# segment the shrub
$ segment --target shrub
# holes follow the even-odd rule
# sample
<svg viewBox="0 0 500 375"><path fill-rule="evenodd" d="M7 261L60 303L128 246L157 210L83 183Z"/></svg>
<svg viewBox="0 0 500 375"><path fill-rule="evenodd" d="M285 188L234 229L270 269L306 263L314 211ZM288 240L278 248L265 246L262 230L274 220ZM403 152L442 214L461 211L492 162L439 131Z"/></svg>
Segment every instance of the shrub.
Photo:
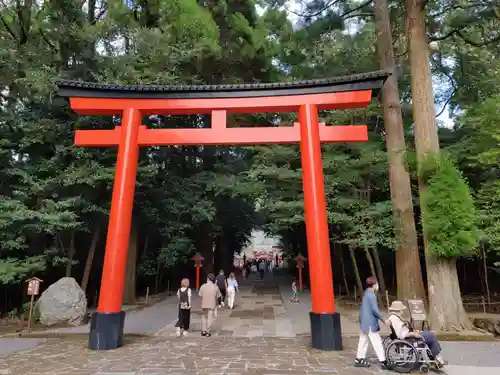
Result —
<svg viewBox="0 0 500 375"><path fill-rule="evenodd" d="M442 156L437 159L433 158L424 169L428 187L422 198L423 226L428 242L427 250L437 257L444 257L471 256L476 252L480 233L477 225L478 220L472 195L468 185L461 173L450 159Z"/></svg>

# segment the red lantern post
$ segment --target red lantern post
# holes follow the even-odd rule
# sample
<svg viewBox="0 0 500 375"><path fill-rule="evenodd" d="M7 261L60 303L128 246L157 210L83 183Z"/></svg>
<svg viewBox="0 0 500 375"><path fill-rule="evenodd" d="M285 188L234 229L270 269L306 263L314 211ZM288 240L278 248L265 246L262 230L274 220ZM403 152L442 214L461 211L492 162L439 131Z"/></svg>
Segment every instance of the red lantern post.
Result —
<svg viewBox="0 0 500 375"><path fill-rule="evenodd" d="M301 293L303 289L302 269L304 268L304 264L307 259L300 253L294 258L297 264L297 265L299 277L299 289Z"/></svg>
<svg viewBox="0 0 500 375"><path fill-rule="evenodd" d="M199 289L200 285L200 268L202 267L202 263L205 259L204 258L200 253L196 253L191 259L195 262L196 272L196 289Z"/></svg>

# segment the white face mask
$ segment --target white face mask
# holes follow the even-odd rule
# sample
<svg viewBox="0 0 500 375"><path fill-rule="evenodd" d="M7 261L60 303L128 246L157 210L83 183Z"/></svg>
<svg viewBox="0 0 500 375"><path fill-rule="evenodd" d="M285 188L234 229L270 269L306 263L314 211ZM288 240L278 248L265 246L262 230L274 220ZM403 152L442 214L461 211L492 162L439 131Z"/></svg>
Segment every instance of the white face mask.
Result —
<svg viewBox="0 0 500 375"><path fill-rule="evenodd" d="M374 284L373 287L373 291L376 292L379 290L379 285L378 284Z"/></svg>

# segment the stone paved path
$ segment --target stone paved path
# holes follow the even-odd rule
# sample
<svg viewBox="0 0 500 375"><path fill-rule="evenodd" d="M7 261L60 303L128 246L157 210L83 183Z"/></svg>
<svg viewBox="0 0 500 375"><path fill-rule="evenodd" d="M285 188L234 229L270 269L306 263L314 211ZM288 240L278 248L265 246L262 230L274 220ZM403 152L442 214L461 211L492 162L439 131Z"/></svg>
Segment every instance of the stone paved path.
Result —
<svg viewBox="0 0 500 375"><path fill-rule="evenodd" d="M247 337L280 337L284 338L295 337L292 321L288 315L280 294L277 284L269 280L260 281L255 279L241 286L239 291L236 296L234 309L230 310L226 308L218 309L218 316L211 333L214 336ZM197 334L201 331L200 322L200 318L201 310L198 303L193 303L192 320L190 331ZM162 331L160 335L173 337L175 334L175 327L169 326L166 330Z"/></svg>
<svg viewBox="0 0 500 375"><path fill-rule="evenodd" d="M108 351L91 351L86 348L87 341L83 339L50 339L47 343L32 350L15 354L0 361L0 374L89 375L235 375L318 375L335 374L350 375L387 374L378 368L366 369L357 369L352 367L352 352L356 342L346 341L346 350L342 352L322 352L310 349L308 338L242 338L221 336L208 338L193 335L184 338L146 337L129 337L125 346L116 350Z"/></svg>

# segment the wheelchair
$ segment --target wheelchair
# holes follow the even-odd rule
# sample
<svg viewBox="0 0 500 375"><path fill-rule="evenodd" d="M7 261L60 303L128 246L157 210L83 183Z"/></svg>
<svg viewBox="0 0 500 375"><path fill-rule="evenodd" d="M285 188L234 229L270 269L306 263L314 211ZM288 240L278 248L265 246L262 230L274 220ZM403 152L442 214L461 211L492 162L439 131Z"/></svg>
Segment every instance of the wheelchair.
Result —
<svg viewBox="0 0 500 375"><path fill-rule="evenodd" d="M423 339L424 338L408 338L403 340L398 339L393 327L390 327L392 333L383 340L383 345L385 352L388 368L398 373L410 373L419 368L420 374L428 374L431 368L438 371L442 371L442 366L433 356L430 350Z"/></svg>

